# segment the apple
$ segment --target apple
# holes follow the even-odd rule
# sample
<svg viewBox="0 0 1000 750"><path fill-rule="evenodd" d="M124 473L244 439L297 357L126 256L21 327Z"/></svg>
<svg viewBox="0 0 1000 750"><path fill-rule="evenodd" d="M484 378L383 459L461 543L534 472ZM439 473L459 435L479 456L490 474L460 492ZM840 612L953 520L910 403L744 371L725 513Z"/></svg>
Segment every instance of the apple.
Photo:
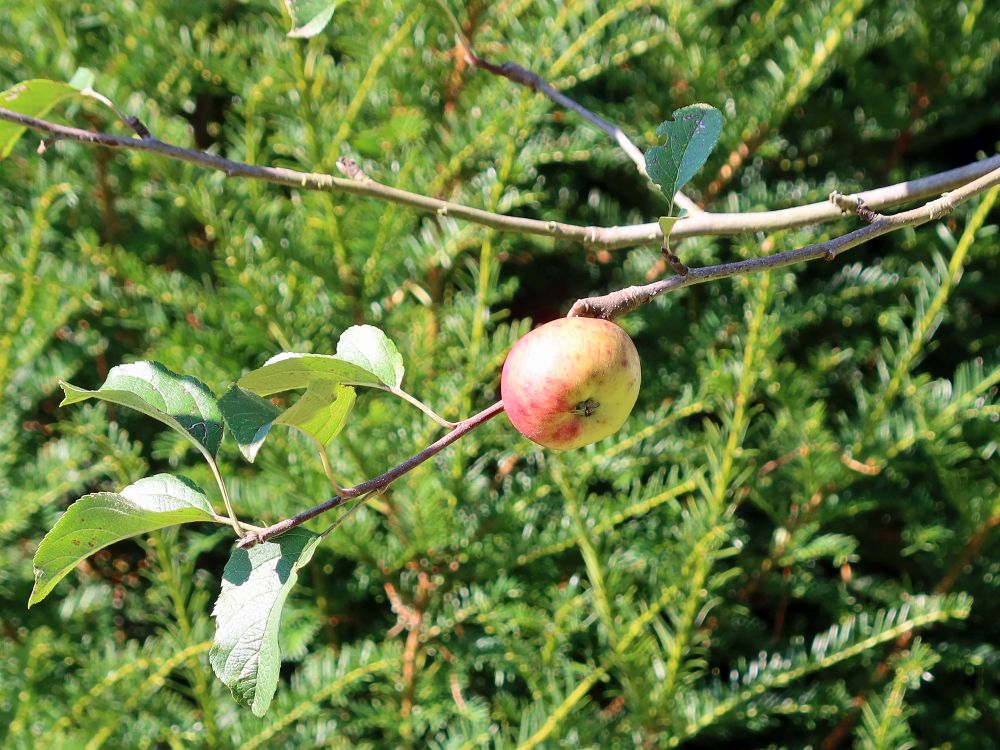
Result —
<svg viewBox="0 0 1000 750"><path fill-rule="evenodd" d="M506 413L516 430L536 443L552 449L572 449L593 443L616 432L625 422L636 402L641 376L639 356L633 342L625 331L613 322L595 318L573 317L555 320L530 331L516 343L507 356L501 375L501 395Z"/></svg>

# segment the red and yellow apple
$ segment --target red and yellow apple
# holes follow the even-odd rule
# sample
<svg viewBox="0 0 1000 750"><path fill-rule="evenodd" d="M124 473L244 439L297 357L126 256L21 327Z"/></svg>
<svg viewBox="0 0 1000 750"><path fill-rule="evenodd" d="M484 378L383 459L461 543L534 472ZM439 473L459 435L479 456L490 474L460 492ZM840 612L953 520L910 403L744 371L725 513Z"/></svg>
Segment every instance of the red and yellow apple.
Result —
<svg viewBox="0 0 1000 750"><path fill-rule="evenodd" d="M508 354L501 376L501 394L506 412L513 426L522 434L542 446L554 449L569 449L591 444L616 432L624 423L636 402L641 378L639 357L633 342L624 330L612 322L595 318L574 317L555 320L532 330L518 341Z"/></svg>

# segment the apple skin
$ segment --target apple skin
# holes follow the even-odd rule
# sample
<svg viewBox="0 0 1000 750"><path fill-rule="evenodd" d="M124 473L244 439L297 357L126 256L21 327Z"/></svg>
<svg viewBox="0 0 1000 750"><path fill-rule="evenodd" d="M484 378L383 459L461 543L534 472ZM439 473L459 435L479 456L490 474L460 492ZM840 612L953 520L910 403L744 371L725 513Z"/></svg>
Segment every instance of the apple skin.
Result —
<svg viewBox="0 0 1000 750"><path fill-rule="evenodd" d="M554 449L572 449L593 443L616 432L625 422L636 402L641 380L640 360L633 342L625 331L612 322L595 318L573 317L557 319L529 332L516 343L507 356L501 376L501 394L506 412L515 429L539 445Z"/></svg>

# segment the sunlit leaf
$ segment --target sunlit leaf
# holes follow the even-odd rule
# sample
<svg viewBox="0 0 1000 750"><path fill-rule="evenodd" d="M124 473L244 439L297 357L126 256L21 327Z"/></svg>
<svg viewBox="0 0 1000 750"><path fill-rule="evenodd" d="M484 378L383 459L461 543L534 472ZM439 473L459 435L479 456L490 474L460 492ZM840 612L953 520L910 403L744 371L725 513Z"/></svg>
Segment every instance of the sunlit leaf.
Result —
<svg viewBox="0 0 1000 750"><path fill-rule="evenodd" d="M69 83L44 79L35 79L23 81L0 93L0 106L18 113L36 118L44 117L56 104L67 97L80 94L81 90L89 88L94 82L94 73L86 68L79 68ZM0 121L0 159L7 157L27 128L6 121Z"/></svg>
<svg viewBox="0 0 1000 750"><path fill-rule="evenodd" d="M341 335L336 355L292 353L281 353L271 358L261 367L243 376L236 385L260 396L268 396L279 392L308 387L319 380L347 385L392 388L400 385L404 370L402 359L392 341L378 328L364 325L351 327Z"/></svg>
<svg viewBox="0 0 1000 750"><path fill-rule="evenodd" d="M286 8L292 20L293 28L286 35L292 38L310 38L322 32L332 18L337 4L329 0L284 0Z"/></svg>
<svg viewBox="0 0 1000 750"><path fill-rule="evenodd" d="M337 357L356 364L376 375L385 385L397 387L401 384L405 372L402 357L393 343L380 328L368 325L356 325L346 330L341 336L337 345Z"/></svg>
<svg viewBox="0 0 1000 750"><path fill-rule="evenodd" d="M721 134L723 121L721 112L707 104L694 104L675 110L672 115L672 120L661 123L657 130L657 136L666 138L665 145L652 147L646 153L646 169L652 181L658 185L673 206L674 197L702 167L714 148Z"/></svg>
<svg viewBox="0 0 1000 750"><path fill-rule="evenodd" d="M212 455L216 454L221 443L223 432L222 416L215 396L208 387L193 377L178 375L157 362L141 361L114 367L110 370L105 381L98 390L88 390L60 381L65 394L62 406L72 404L92 398L132 408L158 420L175 430Z"/></svg>
<svg viewBox="0 0 1000 750"><path fill-rule="evenodd" d="M214 515L204 493L189 480L167 474L159 474L141 479L117 493L102 492L85 495L72 504L43 539L33 558L35 582L29 601L29 607L45 598L55 585L81 561L101 549L117 541L176 524L214 520Z"/></svg>
<svg viewBox="0 0 1000 750"><path fill-rule="evenodd" d="M322 445L326 444L343 430L356 399L356 390L352 387L343 385L327 380L320 380L313 383L293 406L282 413L274 420L275 424L280 424L296 428L309 435Z"/></svg>
<svg viewBox="0 0 1000 750"><path fill-rule="evenodd" d="M284 603L298 576L299 569L308 563L322 537L301 528L294 528L274 539L246 549L235 548L224 570L221 591L213 611L216 622L216 633L210 657L213 669L221 681L228 686L239 703L249 706L255 715L263 716L269 707L277 686L281 661L278 634Z"/></svg>

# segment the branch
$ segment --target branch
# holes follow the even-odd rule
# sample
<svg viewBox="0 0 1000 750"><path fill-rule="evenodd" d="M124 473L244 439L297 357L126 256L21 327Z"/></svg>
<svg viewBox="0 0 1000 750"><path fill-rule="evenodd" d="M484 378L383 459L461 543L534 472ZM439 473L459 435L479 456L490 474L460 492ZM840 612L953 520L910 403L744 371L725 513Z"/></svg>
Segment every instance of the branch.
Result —
<svg viewBox="0 0 1000 750"><path fill-rule="evenodd" d="M454 28L458 44L462 51L464 60L470 67L484 70L541 93L557 104L578 114L613 139L632 161L640 174L649 181L644 154L621 129L568 97L550 85L539 75L515 63L509 61L498 65L475 54L464 30L445 0L439 0L439 5ZM674 202L690 214L703 211L696 203L679 191L674 198ZM654 186L650 179L650 185Z"/></svg>
<svg viewBox="0 0 1000 750"><path fill-rule="evenodd" d="M463 436L499 414L503 411L503 402L499 401L475 415L459 423L447 434L407 460L381 475L350 488L344 489L339 495L294 516L262 529L249 531L238 543L239 547L248 548L265 541L345 503L347 500L383 490L394 481L453 443Z"/></svg>
<svg viewBox="0 0 1000 750"><path fill-rule="evenodd" d="M147 127L138 117L127 115L114 104L110 99L96 91L88 87L80 91L81 95L94 99L112 111L121 122L124 125L132 130L140 138L150 138L151 134Z"/></svg>
<svg viewBox="0 0 1000 750"><path fill-rule="evenodd" d="M507 216L394 188L372 180L356 180L283 168L257 166L231 160L202 151L175 146L151 137L135 138L78 129L31 117L0 107L0 119L64 140L99 146L145 152L224 173L228 176L257 180L299 189L360 195L478 224L499 230L569 240L590 247L613 249L662 243L663 235L658 223L605 227L583 226L564 223ZM837 206L825 201L787 209L745 213L700 213L677 222L671 232L671 240L697 236L726 236L799 227L839 219L843 214ZM877 210L928 197L959 186L1000 167L1000 154L981 161L931 176L856 194L869 207Z"/></svg>
<svg viewBox="0 0 1000 750"><path fill-rule="evenodd" d="M949 214L955 207L981 193L1000 184L1000 168L994 170L937 199L917 208L889 216L874 214L872 223L830 240L775 254L699 268L689 268L687 273L641 286L632 286L604 295L578 300L570 310L569 316L592 317L609 319L626 314L662 294L696 284L723 278L774 269L820 258L832 260L845 251L885 234L908 226L917 226Z"/></svg>
<svg viewBox="0 0 1000 750"><path fill-rule="evenodd" d="M466 60L471 67L482 69L543 94L556 103L576 113L612 138L634 163L639 173L648 180L650 179L646 169L644 154L620 128L587 109L554 88L537 74L515 63L508 61L497 65L476 55L463 37L459 37ZM692 200L679 191L674 198L674 202L690 214L701 213L702 209Z"/></svg>

